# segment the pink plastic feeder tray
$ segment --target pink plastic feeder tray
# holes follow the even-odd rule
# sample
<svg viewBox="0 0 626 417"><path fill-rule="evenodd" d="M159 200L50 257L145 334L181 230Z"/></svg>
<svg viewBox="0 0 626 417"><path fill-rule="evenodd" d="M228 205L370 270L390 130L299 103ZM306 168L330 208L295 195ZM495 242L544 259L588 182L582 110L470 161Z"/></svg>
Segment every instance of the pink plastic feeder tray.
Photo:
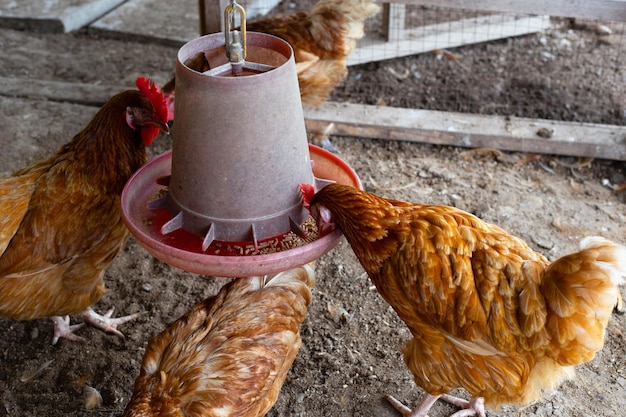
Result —
<svg viewBox="0 0 626 417"><path fill-rule="evenodd" d="M169 178L171 171L171 150L152 160L138 171L128 182L122 195L123 218L130 231L149 253L164 262L181 269L198 274L221 277L242 277L278 273L310 262L322 256L337 244L342 235L340 231L336 230L310 243L291 249L268 254L254 255L217 255L202 251L202 238L182 229L166 235L161 233L161 227L173 217L166 208L155 210L148 208L149 202L167 192L167 186L163 184L163 178ZM314 145L309 145L310 156L313 166L313 174L318 178L331 180L339 183L362 188L361 182L354 170L337 156Z"/></svg>

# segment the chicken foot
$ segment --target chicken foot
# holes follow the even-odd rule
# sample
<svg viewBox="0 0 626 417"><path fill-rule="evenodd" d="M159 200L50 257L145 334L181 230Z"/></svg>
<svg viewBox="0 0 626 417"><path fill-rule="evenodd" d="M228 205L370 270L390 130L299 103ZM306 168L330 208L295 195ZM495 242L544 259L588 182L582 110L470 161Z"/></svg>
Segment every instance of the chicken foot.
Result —
<svg viewBox="0 0 626 417"><path fill-rule="evenodd" d="M74 330L75 331L84 326L84 323L79 324L75 325L70 325L70 320L69 316L55 316L51 317L54 325L54 333L52 341L52 345L56 345L60 337L73 341L81 342L85 339L81 337L74 334Z"/></svg>
<svg viewBox="0 0 626 417"><path fill-rule="evenodd" d="M111 318L114 308L109 309L104 315L98 314L90 307L81 314L85 323L88 323L97 328L103 331L117 335L123 339L124 335L116 327L134 319L141 315L141 313L137 313L126 316L115 318ZM83 342L85 339L73 333L85 325L83 323L75 325L70 325L70 320L69 316L55 316L51 318L54 324L54 333L52 343L54 346L61 337L72 341Z"/></svg>
<svg viewBox="0 0 626 417"><path fill-rule="evenodd" d="M484 398L480 397L473 398L469 401L446 394L438 396L428 394L422 401L420 405L416 409L412 410L390 395L384 396L387 400L397 411L401 413L403 417L428 417L427 413L434 404L439 398L455 406L462 408L462 410L454 413L449 417L467 417L471 416L486 417L484 409Z"/></svg>
<svg viewBox="0 0 626 417"><path fill-rule="evenodd" d="M484 397L476 397L472 398L468 401L463 399L446 394L442 394L440 398L445 401L449 403L463 409L451 415L450 417L464 417L469 416L486 417L484 406Z"/></svg>
<svg viewBox="0 0 626 417"><path fill-rule="evenodd" d="M123 339L124 335L117 329L117 326L125 323L139 317L142 313L138 313L116 318L110 318L114 310L114 306L103 315L98 314L89 306L82 314L83 320L97 328L109 333L113 333Z"/></svg>

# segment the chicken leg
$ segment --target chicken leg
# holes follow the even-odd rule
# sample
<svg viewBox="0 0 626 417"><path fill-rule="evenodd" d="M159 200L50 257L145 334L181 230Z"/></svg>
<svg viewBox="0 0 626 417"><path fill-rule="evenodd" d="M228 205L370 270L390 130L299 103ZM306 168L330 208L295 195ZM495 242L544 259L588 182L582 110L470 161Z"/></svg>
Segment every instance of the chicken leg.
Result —
<svg viewBox="0 0 626 417"><path fill-rule="evenodd" d="M411 410L391 395L386 395L385 397L396 410L401 413L403 417L428 417L427 414L430 409L439 398L451 404L463 408L449 417L467 417L471 416L486 417L484 406L484 398L480 397L473 398L469 401L446 394L438 396L428 394L423 400L421 404L415 409Z"/></svg>

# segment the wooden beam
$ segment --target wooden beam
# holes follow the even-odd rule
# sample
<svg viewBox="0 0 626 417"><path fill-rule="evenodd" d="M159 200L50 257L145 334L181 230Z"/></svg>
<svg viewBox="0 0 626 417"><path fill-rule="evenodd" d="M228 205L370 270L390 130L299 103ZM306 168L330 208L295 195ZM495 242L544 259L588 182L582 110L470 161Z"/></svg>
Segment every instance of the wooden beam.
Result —
<svg viewBox="0 0 626 417"><path fill-rule="evenodd" d="M405 27L405 5L393 3L384 3L382 10L382 30L386 41L395 41L403 39Z"/></svg>
<svg viewBox="0 0 626 417"><path fill-rule="evenodd" d="M325 129L329 123L334 123L333 135L350 136L389 140L396 140L465 147L482 147L513 151L590 157L626 161L626 127L620 126L568 122L500 116L488 116L459 113L329 102L317 108L306 108L305 115L307 129L320 131ZM0 96L41 99L95 106L100 106L116 93L134 86L118 86L0 77ZM553 134L549 139L539 136L539 131Z"/></svg>
<svg viewBox="0 0 626 417"><path fill-rule="evenodd" d="M459 113L329 102L315 109L307 108L305 112L307 130L324 130L330 122L335 124L331 134L342 136L351 136L378 139L397 140L475 148L494 148L499 150L589 157L616 160L626 160L626 127L622 126L577 123L502 116L489 116Z"/></svg>
<svg viewBox="0 0 626 417"><path fill-rule="evenodd" d="M47 1L2 1L0 5L0 27L49 33L58 33L75 31L115 9L122 4L125 0L84 0L79 2Z"/></svg>
<svg viewBox="0 0 626 417"><path fill-rule="evenodd" d="M550 19L546 16L521 16L510 14L497 14L426 26L404 30L399 36L394 33L393 40L389 42L366 37L359 43L359 47L348 57L347 62L348 66L428 52L437 49L449 49L465 45L524 35L544 30L550 27Z"/></svg>
<svg viewBox="0 0 626 417"><path fill-rule="evenodd" d="M626 0L507 0L396 0L392 2L410 5L421 5L462 9L508 12L567 17L620 21L626 21Z"/></svg>
<svg viewBox="0 0 626 417"><path fill-rule="evenodd" d="M200 36L223 31L224 23L224 8L229 4L228 0L199 0Z"/></svg>
<svg viewBox="0 0 626 417"><path fill-rule="evenodd" d="M99 107L105 103L112 96L126 89L135 89L133 85L125 86L117 86L97 84L92 84L72 83L68 82L0 77L0 96L39 99L43 99L60 102L66 102Z"/></svg>

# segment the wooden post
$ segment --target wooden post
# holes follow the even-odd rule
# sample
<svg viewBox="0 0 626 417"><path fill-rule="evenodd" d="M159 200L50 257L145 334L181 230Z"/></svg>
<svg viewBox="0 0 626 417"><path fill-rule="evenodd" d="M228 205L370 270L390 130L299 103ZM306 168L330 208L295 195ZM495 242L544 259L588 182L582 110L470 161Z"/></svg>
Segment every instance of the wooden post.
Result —
<svg viewBox="0 0 626 417"><path fill-rule="evenodd" d="M228 0L199 0L199 14L200 26L199 30L201 36L204 35L223 31L223 15L225 7L229 3Z"/></svg>
<svg viewBox="0 0 626 417"><path fill-rule="evenodd" d="M394 41L403 40L404 36L405 22L405 4L389 3L384 3L382 13L382 30L387 42Z"/></svg>

